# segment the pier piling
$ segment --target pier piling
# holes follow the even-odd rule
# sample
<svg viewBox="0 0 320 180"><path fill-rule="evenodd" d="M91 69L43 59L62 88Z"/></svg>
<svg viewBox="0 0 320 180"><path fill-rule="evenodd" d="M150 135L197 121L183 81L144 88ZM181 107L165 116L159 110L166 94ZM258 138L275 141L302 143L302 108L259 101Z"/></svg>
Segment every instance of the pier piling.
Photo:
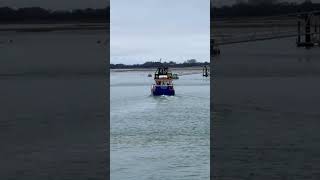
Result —
<svg viewBox="0 0 320 180"><path fill-rule="evenodd" d="M320 40L320 15L317 11L317 13L309 12L311 13L300 14L298 15L297 40L297 46L300 47L305 47L307 48L315 46L315 45L319 44ZM301 33L301 29L303 25L304 27L304 33ZM301 36L305 36L304 41L302 43Z"/></svg>

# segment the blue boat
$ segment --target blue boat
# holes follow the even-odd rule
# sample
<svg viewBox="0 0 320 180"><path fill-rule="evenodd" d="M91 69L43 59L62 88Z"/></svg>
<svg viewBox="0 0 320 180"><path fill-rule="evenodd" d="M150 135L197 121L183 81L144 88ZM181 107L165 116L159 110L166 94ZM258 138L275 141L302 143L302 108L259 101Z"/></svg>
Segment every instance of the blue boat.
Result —
<svg viewBox="0 0 320 180"><path fill-rule="evenodd" d="M175 94L175 92L174 87L172 82L173 78L172 79L172 74L167 67L159 67L155 73L154 76L155 84L152 85L151 90L151 94L155 96L163 96L161 95L174 96Z"/></svg>

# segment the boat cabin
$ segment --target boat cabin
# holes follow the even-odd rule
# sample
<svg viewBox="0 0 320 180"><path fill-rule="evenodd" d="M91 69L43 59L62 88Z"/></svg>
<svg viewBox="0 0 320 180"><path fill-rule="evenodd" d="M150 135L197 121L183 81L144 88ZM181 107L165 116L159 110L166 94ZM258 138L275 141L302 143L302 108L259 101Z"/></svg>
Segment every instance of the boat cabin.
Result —
<svg viewBox="0 0 320 180"><path fill-rule="evenodd" d="M172 74L167 67L160 67L158 68L157 69L157 70L154 75L154 79L156 80L157 79L170 79L172 78Z"/></svg>

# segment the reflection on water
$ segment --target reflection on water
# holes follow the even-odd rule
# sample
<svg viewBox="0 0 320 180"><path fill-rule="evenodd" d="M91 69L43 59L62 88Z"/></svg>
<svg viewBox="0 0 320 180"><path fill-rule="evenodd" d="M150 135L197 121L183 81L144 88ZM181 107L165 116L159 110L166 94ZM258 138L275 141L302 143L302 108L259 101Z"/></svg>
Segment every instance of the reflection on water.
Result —
<svg viewBox="0 0 320 180"><path fill-rule="evenodd" d="M157 97L151 96L150 90L153 79L146 76L151 72L111 72L111 179L134 179L138 180L149 179L209 179L209 85L210 81L202 78L200 74L181 76L179 80L174 81L177 96L161 96Z"/></svg>

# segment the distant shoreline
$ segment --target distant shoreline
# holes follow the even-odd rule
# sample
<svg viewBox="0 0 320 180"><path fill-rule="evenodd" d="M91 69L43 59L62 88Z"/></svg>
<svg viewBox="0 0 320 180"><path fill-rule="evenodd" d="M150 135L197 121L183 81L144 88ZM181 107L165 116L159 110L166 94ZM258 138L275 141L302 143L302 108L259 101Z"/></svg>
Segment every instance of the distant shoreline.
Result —
<svg viewBox="0 0 320 180"><path fill-rule="evenodd" d="M202 67L198 66L194 67L185 67L171 68L169 69L173 72L172 73L179 75L177 76L182 76L198 74L202 74ZM153 74L156 70L158 68L138 68L134 69L110 69L110 72L113 73L119 73L136 72L150 73Z"/></svg>
<svg viewBox="0 0 320 180"><path fill-rule="evenodd" d="M135 68L119 69L110 69L111 72L128 72L143 71L154 71L158 68L155 67L153 68ZM173 71L182 70L187 70L191 71L196 70L202 70L203 67L201 66L196 66L192 67L179 67L171 68L169 69Z"/></svg>
<svg viewBox="0 0 320 180"><path fill-rule="evenodd" d="M211 20L211 27L224 28L270 28L271 26L275 26L283 28L288 28L295 27L297 26L297 22L296 18L288 18L290 17L278 19L274 19L271 17L266 16L264 17L255 17L247 18L243 17L235 18L231 18L219 19Z"/></svg>
<svg viewBox="0 0 320 180"><path fill-rule="evenodd" d="M0 28L0 32L10 31L21 32L49 32L56 31L77 30L108 30L109 28L109 23L93 23L73 22L65 22L61 23L50 23L46 24L42 23L36 24L38 23L31 24L27 23L21 24L2 24Z"/></svg>
<svg viewBox="0 0 320 180"><path fill-rule="evenodd" d="M271 17L272 16L277 18L286 16L291 15L289 16L294 16L299 13L304 12L302 13L318 10L320 10L320 3L316 3L311 1L305 1L300 3L294 2L278 1L240 1L232 5L219 7L211 6L211 10L210 15L212 19L220 18L237 17L255 17L259 18L260 17L267 16Z"/></svg>

